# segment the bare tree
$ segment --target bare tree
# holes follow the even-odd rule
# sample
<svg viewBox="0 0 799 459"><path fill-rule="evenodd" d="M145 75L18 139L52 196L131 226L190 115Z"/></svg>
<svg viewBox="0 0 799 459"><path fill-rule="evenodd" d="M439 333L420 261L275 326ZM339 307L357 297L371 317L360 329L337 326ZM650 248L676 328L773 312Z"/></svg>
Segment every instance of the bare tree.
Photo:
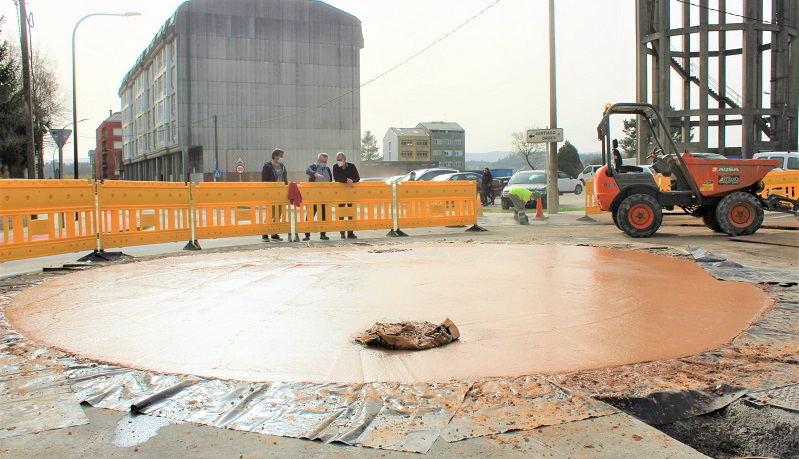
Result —
<svg viewBox="0 0 799 459"><path fill-rule="evenodd" d="M32 61L32 82L35 149L38 165L37 174L38 178L44 178L44 151L52 149L56 146L48 133L51 128L57 128L67 120L69 113L68 108L69 102L66 91L60 84L58 78L58 70L55 62L47 52L38 47L34 49ZM9 45L14 48L12 52L18 55L20 51L15 45Z"/></svg>
<svg viewBox="0 0 799 459"><path fill-rule="evenodd" d="M526 130L512 133L512 145L511 155L524 158L531 169L541 169L545 168L548 160L546 152L546 144L539 144L527 143L526 138ZM527 129L537 129L531 127Z"/></svg>

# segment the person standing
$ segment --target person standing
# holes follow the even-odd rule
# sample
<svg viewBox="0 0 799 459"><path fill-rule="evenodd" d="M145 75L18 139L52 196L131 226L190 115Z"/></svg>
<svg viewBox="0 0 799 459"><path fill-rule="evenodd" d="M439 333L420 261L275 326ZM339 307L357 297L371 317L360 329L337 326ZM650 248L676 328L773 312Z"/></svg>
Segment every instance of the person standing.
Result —
<svg viewBox="0 0 799 459"><path fill-rule="evenodd" d="M285 151L277 148L271 153L271 161L264 164L262 171L262 182L282 182L288 186L288 179L286 169L283 163ZM272 234L270 238L274 241L282 241L282 238L277 234ZM282 209L278 208L273 210L275 215L279 218L282 214ZM269 239L268 235L262 235L262 241L267 242Z"/></svg>
<svg viewBox="0 0 799 459"><path fill-rule="evenodd" d="M333 179L337 182L347 184L353 189L354 184L360 181L360 177L357 169L355 165L347 162L346 154L338 152L336 156L337 163L333 166ZM357 238L353 231L347 231L346 238L355 239ZM352 207L352 204L340 204L339 207ZM345 234L344 230L340 232L342 238L345 238Z"/></svg>
<svg viewBox="0 0 799 459"><path fill-rule="evenodd" d="M306 170L306 173L309 177L309 182L332 182L332 173L327 164L328 160L328 153L319 153L317 162L310 164ZM321 220L326 222L326 207L324 204L316 205L313 205L313 214L315 218L320 208L321 208ZM320 232L320 240L329 240L325 232ZM310 241L310 233L305 233L303 241Z"/></svg>
<svg viewBox="0 0 799 459"><path fill-rule="evenodd" d="M493 177L488 167L485 167L483 173L481 180L482 186L482 199L483 205L494 204L494 199L495 199L493 191L492 186Z"/></svg>

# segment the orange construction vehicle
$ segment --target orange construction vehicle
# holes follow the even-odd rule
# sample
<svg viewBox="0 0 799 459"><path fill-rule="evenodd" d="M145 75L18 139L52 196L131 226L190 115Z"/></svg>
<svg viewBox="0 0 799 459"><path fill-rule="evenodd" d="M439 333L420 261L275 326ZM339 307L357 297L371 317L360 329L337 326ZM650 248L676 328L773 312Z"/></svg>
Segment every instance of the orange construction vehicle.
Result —
<svg viewBox="0 0 799 459"><path fill-rule="evenodd" d="M631 237L648 237L655 233L662 223L663 209L672 210L679 206L686 213L702 219L706 226L715 231L737 236L753 234L763 225L764 209L792 213L799 218L799 201L776 195L763 199L758 194L764 187L762 180L767 173L780 164L775 160L729 159L716 155L680 153L657 107L643 103L619 103L606 107L602 120L597 129L602 148L604 166L596 172L594 188L596 200L603 211L611 211L615 225ZM610 141L611 115L638 116L647 126L656 147L650 154L653 160L653 170L671 179L670 190L661 190L652 174L637 166L624 165L615 139Z"/></svg>

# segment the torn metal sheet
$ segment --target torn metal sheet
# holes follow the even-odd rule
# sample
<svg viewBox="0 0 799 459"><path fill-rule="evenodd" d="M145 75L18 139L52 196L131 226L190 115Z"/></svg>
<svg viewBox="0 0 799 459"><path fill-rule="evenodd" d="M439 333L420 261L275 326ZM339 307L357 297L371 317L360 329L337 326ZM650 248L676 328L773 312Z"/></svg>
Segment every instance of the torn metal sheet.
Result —
<svg viewBox="0 0 799 459"><path fill-rule="evenodd" d="M697 248L688 247L697 264L710 274L720 280L738 281L752 283L767 283L795 285L799 284L799 272L795 271L758 267L749 267L717 255L705 250Z"/></svg>
<svg viewBox="0 0 799 459"><path fill-rule="evenodd" d="M496 434L514 430L529 430L548 425L553 425L606 415L619 412L612 407L558 386L541 377L528 376L510 380L492 380L475 383L468 392L461 408L445 430L442 436L448 443L474 437Z"/></svg>
<svg viewBox="0 0 799 459"><path fill-rule="evenodd" d="M66 373L79 397L94 406L161 416L173 421L190 422L224 428L385 449L423 453L431 447L460 406L470 384L462 382L404 384L379 382L358 384L288 383L272 382L258 383L202 379L194 377L158 374L106 365L88 364L74 360Z"/></svg>

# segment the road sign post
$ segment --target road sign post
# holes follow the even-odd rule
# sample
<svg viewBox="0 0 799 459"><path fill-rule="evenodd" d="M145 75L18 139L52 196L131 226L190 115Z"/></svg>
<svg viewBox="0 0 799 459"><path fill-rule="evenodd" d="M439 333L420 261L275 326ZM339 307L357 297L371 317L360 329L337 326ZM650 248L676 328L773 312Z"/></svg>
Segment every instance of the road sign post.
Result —
<svg viewBox="0 0 799 459"><path fill-rule="evenodd" d="M540 129L528 130L526 139L527 143L552 143L563 142L563 128L556 128L554 129Z"/></svg>
<svg viewBox="0 0 799 459"><path fill-rule="evenodd" d="M63 147L67 141L73 130L67 129L50 129L49 131L55 143L57 144L59 152L59 164L58 179L63 179ZM54 173L54 179L56 178Z"/></svg>

